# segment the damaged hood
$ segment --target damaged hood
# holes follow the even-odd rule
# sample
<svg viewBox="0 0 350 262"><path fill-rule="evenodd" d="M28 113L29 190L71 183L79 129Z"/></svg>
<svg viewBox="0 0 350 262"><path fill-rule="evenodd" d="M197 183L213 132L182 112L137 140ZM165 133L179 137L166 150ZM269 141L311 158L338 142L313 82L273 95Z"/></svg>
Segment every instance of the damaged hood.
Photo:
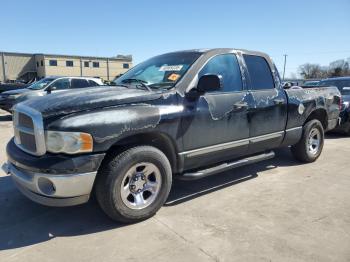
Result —
<svg viewBox="0 0 350 262"><path fill-rule="evenodd" d="M91 110L99 108L110 107L123 104L142 102L157 99L161 96L161 91L154 92L130 87L130 88L115 86L102 86L100 87L84 88L72 90L65 92L60 92L42 97L33 99L23 102L26 105L40 112L44 118L65 115L82 111Z"/></svg>

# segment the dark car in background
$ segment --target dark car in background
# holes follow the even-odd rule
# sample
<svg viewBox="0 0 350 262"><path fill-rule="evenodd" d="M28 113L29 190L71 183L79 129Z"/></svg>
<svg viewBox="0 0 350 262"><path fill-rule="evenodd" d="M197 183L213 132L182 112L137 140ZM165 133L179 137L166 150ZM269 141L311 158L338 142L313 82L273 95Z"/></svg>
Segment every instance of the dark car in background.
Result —
<svg viewBox="0 0 350 262"><path fill-rule="evenodd" d="M305 81L302 85L302 87L313 87L318 86L320 81Z"/></svg>
<svg viewBox="0 0 350 262"><path fill-rule="evenodd" d="M348 77L341 77L325 79L320 81L318 85L319 86L336 86L339 90L341 92L343 101L342 103L342 107L340 115L341 121L340 123L334 131L338 131L348 134L346 135L350 135L350 76Z"/></svg>
<svg viewBox="0 0 350 262"><path fill-rule="evenodd" d="M55 76L53 77L47 77L40 80L32 84L26 88L18 89L4 92L0 94L0 108L6 111L11 112L11 108L16 104L23 101L33 98L40 97L51 93L70 90L68 89L81 88L103 85L102 79L87 77L61 77Z"/></svg>
<svg viewBox="0 0 350 262"><path fill-rule="evenodd" d="M20 81L15 81L17 82L4 83L0 83L0 95L3 91L4 92L12 90L21 89L26 87L30 85L30 84L25 83Z"/></svg>

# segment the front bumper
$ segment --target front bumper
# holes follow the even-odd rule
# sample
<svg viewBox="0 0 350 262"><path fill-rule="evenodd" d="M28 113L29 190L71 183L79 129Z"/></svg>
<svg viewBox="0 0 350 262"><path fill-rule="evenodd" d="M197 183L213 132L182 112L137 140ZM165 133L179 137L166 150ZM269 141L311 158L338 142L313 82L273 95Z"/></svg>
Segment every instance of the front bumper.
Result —
<svg viewBox="0 0 350 262"><path fill-rule="evenodd" d="M41 173L36 173L20 169L9 162L4 164L2 168L6 173L11 175L18 189L27 197L33 201L48 206L60 206L58 207L77 205L87 202L89 199L97 172L75 174L53 175Z"/></svg>
<svg viewBox="0 0 350 262"><path fill-rule="evenodd" d="M28 154L19 149L11 139L7 146L7 150L8 162L3 165L3 168L6 173L11 175L16 185L21 192L30 199L41 204L51 206L69 206L81 204L88 201L92 190L97 171L105 155L106 154L93 154L72 156L48 154L39 157Z"/></svg>

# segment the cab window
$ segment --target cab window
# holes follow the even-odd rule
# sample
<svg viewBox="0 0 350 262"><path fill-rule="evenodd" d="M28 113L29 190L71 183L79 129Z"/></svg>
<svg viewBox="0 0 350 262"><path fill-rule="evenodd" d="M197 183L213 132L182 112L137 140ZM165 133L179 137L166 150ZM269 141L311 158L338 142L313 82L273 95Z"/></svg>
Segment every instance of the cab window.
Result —
<svg viewBox="0 0 350 262"><path fill-rule="evenodd" d="M242 91L242 82L241 73L237 59L234 54L222 54L224 55L219 55L212 58L207 63L203 68L198 75L199 78L204 75L210 74L221 75L222 77L222 82L223 86L221 92L225 92Z"/></svg>
<svg viewBox="0 0 350 262"><path fill-rule="evenodd" d="M270 67L267 62L264 58L260 56L250 55L243 55L248 70L250 81L251 86L250 87L251 90L257 90L274 89L275 86L272 74Z"/></svg>

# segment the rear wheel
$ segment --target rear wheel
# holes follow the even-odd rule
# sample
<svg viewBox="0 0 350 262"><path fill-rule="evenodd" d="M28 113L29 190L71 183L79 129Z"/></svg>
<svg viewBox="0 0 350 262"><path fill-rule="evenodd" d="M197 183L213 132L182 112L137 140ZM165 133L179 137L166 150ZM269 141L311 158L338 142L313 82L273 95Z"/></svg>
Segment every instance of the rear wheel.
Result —
<svg viewBox="0 0 350 262"><path fill-rule="evenodd" d="M172 180L171 166L166 156L159 150L150 146L138 146L127 150L119 154L111 154L104 162L98 175L96 183L96 191L97 201L105 213L113 219L120 222L129 223L137 222L148 218L154 215L165 202L170 191Z"/></svg>
<svg viewBox="0 0 350 262"><path fill-rule="evenodd" d="M293 155L297 160L308 163L313 162L319 157L322 151L324 143L324 130L322 125L319 120L311 120L304 125L303 130L302 137L299 142L291 147L291 151Z"/></svg>

